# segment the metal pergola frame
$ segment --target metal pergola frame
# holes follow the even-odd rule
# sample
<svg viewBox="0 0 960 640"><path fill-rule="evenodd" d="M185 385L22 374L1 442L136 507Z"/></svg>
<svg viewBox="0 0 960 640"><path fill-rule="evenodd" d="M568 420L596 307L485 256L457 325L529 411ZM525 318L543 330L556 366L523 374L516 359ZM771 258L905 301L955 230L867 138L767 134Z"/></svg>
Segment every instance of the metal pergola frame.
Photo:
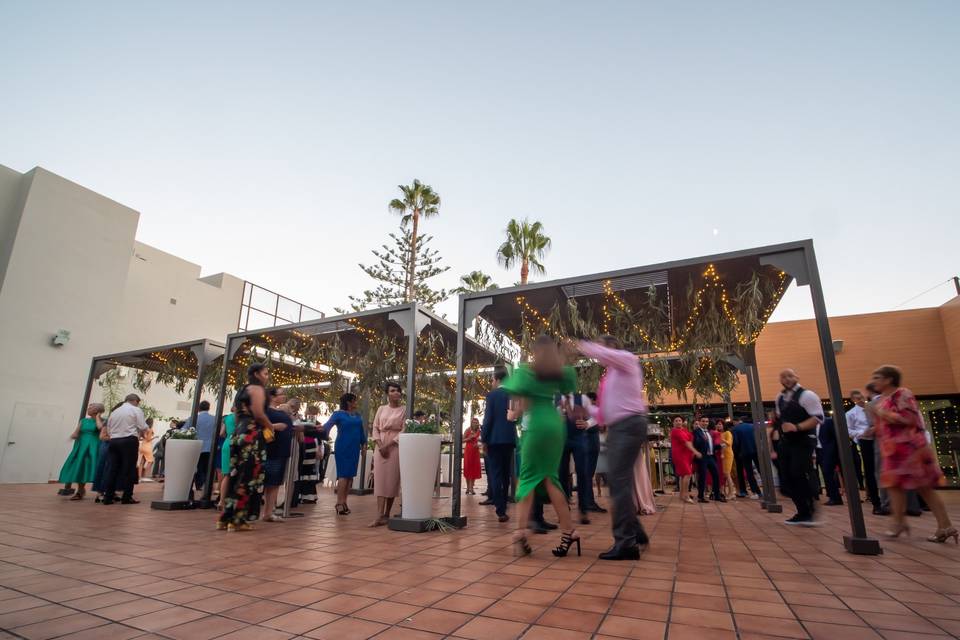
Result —
<svg viewBox="0 0 960 640"><path fill-rule="evenodd" d="M428 309L414 302L400 305L320 318L299 323L233 333L226 337L224 366L222 370L217 400L216 424L220 424L223 419L228 380L228 370L233 359L244 344L255 337L290 332L302 332L330 336L352 332L356 328L348 323L357 320L378 320L389 326L396 325L407 341L406 418L412 419L416 407L417 341L422 332L433 326L452 345L456 341L457 351L457 362L462 366L464 359L464 348L469 349L475 360L483 357L489 360L489 366L496 364L496 354L472 339L467 342L461 340L456 327ZM424 522L392 518L389 524L390 528L405 531L424 531ZM205 507L211 505L212 482L215 466L211 455L202 502ZM366 447L363 447L361 465L361 491L365 483L366 459ZM456 513L455 517L443 518L458 527L465 526L467 520ZM453 430L457 432L456 423L452 423ZM370 425L364 425L365 431L370 429ZM461 389L458 398L463 395Z"/></svg>
<svg viewBox="0 0 960 640"><path fill-rule="evenodd" d="M577 285L591 285L594 291L599 283L620 279L634 279L643 286L648 286L640 276L656 273L660 274L705 267L713 263L736 262L755 268L767 266L775 267L794 279L798 286L809 286L838 443L848 442L849 435L843 407L843 397L813 241L808 239L797 241L613 271L481 292L464 293L459 296L457 323L458 352L453 424L460 425L463 420L464 368L462 347L466 344L466 328L497 300L554 289L577 292ZM727 361L745 374L747 381L764 482L764 498L761 505L767 511L778 512L783 509L777 502L767 438L764 428L765 418L755 351L751 342L741 353L728 357ZM849 553L875 555L882 553L879 542L867 535L850 448L841 446L839 452L852 534L843 536L843 544ZM453 483L453 518L460 516L461 503L462 432L454 428L454 450L461 453L454 456Z"/></svg>

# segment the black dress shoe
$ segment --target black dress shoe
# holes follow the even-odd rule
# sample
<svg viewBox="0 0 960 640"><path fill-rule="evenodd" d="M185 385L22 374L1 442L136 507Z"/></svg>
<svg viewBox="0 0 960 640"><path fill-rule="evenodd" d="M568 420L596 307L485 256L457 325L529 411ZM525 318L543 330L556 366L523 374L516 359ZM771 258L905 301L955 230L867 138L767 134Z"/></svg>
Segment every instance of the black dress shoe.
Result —
<svg viewBox="0 0 960 640"><path fill-rule="evenodd" d="M617 561L622 560L640 560L640 548L635 546L620 550L615 549L611 549L606 552L599 554L598 558L602 560L613 560Z"/></svg>
<svg viewBox="0 0 960 640"><path fill-rule="evenodd" d="M499 515L498 518L498 522L503 523L509 521L509 515L505 514L503 515Z"/></svg>
<svg viewBox="0 0 960 640"><path fill-rule="evenodd" d="M114 503L114 500L108 499L104 498L106 499L101 500L101 504L105 505L109 505Z"/></svg>
<svg viewBox="0 0 960 640"><path fill-rule="evenodd" d="M875 507L872 511L873 515L885 516L889 516L892 512L888 509L880 508Z"/></svg>
<svg viewBox="0 0 960 640"><path fill-rule="evenodd" d="M909 510L905 512L907 516L915 517L919 517L922 516L922 511L918 510Z"/></svg>
<svg viewBox="0 0 960 640"><path fill-rule="evenodd" d="M607 509L603 508L596 504L594 504L587 508L587 511L591 512L600 513L607 513L608 511Z"/></svg>
<svg viewBox="0 0 960 640"><path fill-rule="evenodd" d="M119 502L122 504L138 504L141 502L140 501L133 498L128 498L130 499L123 499Z"/></svg>
<svg viewBox="0 0 960 640"><path fill-rule="evenodd" d="M825 503L825 506L843 506L843 501L841 500L835 500L831 499Z"/></svg>
<svg viewBox="0 0 960 640"><path fill-rule="evenodd" d="M487 500L484 500L479 503L478 504L482 506L487 506L494 505L493 501L489 499L485 499Z"/></svg>
<svg viewBox="0 0 960 640"><path fill-rule="evenodd" d="M700 503L709 503L709 500L708 500L704 498L698 498L697 502Z"/></svg>
<svg viewBox="0 0 960 640"><path fill-rule="evenodd" d="M539 524L547 530L554 530L558 529L558 525L545 521L544 521L539 523Z"/></svg>
<svg viewBox="0 0 960 640"><path fill-rule="evenodd" d="M537 534L547 534L547 529L540 523L531 523L528 528L532 533Z"/></svg>

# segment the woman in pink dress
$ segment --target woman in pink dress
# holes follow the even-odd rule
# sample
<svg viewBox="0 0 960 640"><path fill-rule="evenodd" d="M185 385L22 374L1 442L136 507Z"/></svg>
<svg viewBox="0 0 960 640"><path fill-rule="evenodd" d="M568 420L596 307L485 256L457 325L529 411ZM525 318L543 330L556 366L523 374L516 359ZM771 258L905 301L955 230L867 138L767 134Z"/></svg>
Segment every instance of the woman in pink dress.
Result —
<svg viewBox="0 0 960 640"><path fill-rule="evenodd" d="M690 480L693 473L693 458L701 456L693 447L693 437L683 416L674 416L672 423L672 428L670 432L671 446L671 458L678 483L678 492L685 502L692 503L694 502L690 494Z"/></svg>
<svg viewBox="0 0 960 640"><path fill-rule="evenodd" d="M400 472L398 439L405 426L406 409L402 402L402 391L399 384L391 382L386 385L386 390L388 403L379 407L375 415L372 427L372 434L377 446L377 451L374 457L374 493L377 498L378 517L370 526L382 526L388 523L394 501L399 493L400 485Z"/></svg>
<svg viewBox="0 0 960 640"><path fill-rule="evenodd" d="M905 532L909 535L909 526L905 523L906 491L915 490L926 502L936 517L938 529L934 535L927 538L931 542L943 543L952 538L956 543L960 543L960 535L951 522L943 502L934 488L943 483L944 477L932 448L926 438L926 432L916 399L910 390L901 386L901 372L897 367L885 365L873 372L871 383L874 389L881 397L880 401L869 409L874 414L876 431L880 444L882 460L879 484L886 489L890 497L894 520L894 527L885 534L890 537L896 537Z"/></svg>
<svg viewBox="0 0 960 640"><path fill-rule="evenodd" d="M644 444L640 451L635 464L634 473L635 490L634 494L637 507L637 512L641 515L651 515L656 513L656 507L654 493L649 473L648 455L649 453L649 444Z"/></svg>

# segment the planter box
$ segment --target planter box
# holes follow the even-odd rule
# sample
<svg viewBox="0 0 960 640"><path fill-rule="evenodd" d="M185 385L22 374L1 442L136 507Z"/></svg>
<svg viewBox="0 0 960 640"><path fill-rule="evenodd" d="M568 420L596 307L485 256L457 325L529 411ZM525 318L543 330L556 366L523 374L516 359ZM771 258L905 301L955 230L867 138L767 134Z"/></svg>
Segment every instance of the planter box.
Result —
<svg viewBox="0 0 960 640"><path fill-rule="evenodd" d="M422 520L431 518L434 488L440 460L440 452L442 437L438 434L413 434L401 433L399 437L399 448L401 481L402 519Z"/></svg>
<svg viewBox="0 0 960 640"><path fill-rule="evenodd" d="M163 496L163 500L152 502L151 507L159 509L184 509L190 506L189 497L197 465L203 444L201 440L176 439L172 438L167 440L165 447L165 476Z"/></svg>

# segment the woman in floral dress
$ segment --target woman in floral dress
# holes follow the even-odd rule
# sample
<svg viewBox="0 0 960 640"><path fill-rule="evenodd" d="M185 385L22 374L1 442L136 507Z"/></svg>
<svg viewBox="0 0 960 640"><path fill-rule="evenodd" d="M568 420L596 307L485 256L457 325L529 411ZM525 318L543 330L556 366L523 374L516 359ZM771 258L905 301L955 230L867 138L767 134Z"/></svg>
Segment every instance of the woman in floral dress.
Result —
<svg viewBox="0 0 960 640"><path fill-rule="evenodd" d="M886 488L890 497L894 520L894 527L886 533L888 537L896 537L905 532L909 535L909 526L905 523L906 491L915 490L924 499L935 515L938 528L935 534L927 538L931 542L943 543L952 538L957 543L960 535L952 524L941 499L934 489L945 480L933 450L926 437L926 432L916 399L910 390L901 386L901 372L897 367L886 365L874 371L871 382L874 388L881 396L881 400L869 409L874 415L882 456L880 485Z"/></svg>
<svg viewBox="0 0 960 640"><path fill-rule="evenodd" d="M253 528L247 521L252 497L262 491L264 476L264 463L266 459L266 443L273 439L273 427L265 412L268 402L265 387L269 380L269 371L266 365L258 363L250 366L248 370L248 384L237 394L233 410L236 417L236 425L230 444L230 471L223 511L217 523L217 529L231 531L246 531Z"/></svg>

